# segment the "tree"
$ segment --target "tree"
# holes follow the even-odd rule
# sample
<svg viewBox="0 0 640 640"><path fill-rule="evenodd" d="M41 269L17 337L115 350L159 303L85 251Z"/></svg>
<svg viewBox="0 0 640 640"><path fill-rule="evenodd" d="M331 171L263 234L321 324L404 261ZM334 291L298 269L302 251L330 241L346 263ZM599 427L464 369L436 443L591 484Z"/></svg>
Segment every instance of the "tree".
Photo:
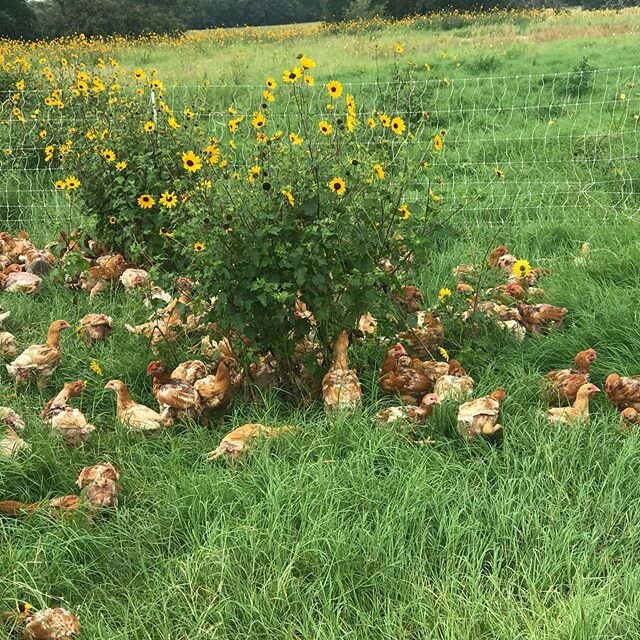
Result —
<svg viewBox="0 0 640 640"><path fill-rule="evenodd" d="M34 29L35 17L25 0L4 0L0 9L0 36L11 38L22 38L29 39L34 36Z"/></svg>

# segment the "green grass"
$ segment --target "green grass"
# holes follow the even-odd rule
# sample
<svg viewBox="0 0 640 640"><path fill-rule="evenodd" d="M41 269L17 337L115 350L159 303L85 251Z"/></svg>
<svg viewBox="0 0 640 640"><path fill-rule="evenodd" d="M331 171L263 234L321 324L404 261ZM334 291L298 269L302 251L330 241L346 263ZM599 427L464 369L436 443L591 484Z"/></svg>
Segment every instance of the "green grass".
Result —
<svg viewBox="0 0 640 640"><path fill-rule="evenodd" d="M502 211L462 211L453 221L454 232L441 238L419 282L431 304L440 286L452 286L451 268L460 263L480 260L490 246L504 242L515 254L552 270L543 284L550 302L570 309L566 330L519 344L502 335L464 358L480 394L504 385L508 393L503 412L505 435L501 445L467 444L454 437L455 406L439 406L425 431L436 443L417 449L390 431L375 427L374 411L389 399L379 398L374 381L382 350L372 345L356 347L352 355L365 387L365 409L331 424L317 407L293 414L271 397L259 406L237 402L223 421L208 428L187 425L145 441L128 434L116 422L113 395L102 388L109 378L125 379L137 399L152 405L149 381L143 374L150 356L145 343L124 331L124 323L144 320L146 312L138 299L110 292L93 301L47 283L38 297L2 294L0 304L13 312L5 327L17 335L21 348L43 339L49 321L60 316L75 324L87 311L111 313L116 328L110 341L88 348L70 333L64 337L64 357L53 384L82 377L89 381L80 406L99 428L84 449L70 450L47 434L37 415L54 390L16 389L1 371L1 403L13 406L26 420L31 452L12 461L0 460L0 499L31 501L73 492L75 479L82 466L109 459L121 470L123 488L120 509L90 530L78 522L61 523L40 515L21 521L0 517L0 606L11 609L19 599L41 606L58 602L77 613L88 640L329 639L595 639L636 638L640 633L640 485L637 481L640 435L618 435L616 413L601 395L594 402L591 425L571 428L548 427L540 410L539 381L544 371L569 365L576 351L590 346L599 350L591 378L599 385L610 371L639 374L640 331L638 324L640 257L637 186L622 210L607 192L599 204L561 206L561 202L541 202L529 210L507 203ZM597 68L639 63L628 33L589 41L566 35L566 41L521 42L517 32L505 47L480 45L509 34L505 26L479 29L380 31L374 37L389 44L402 40L417 52L435 42L423 62L437 59L440 41L450 54L438 64L438 77L474 77L454 59L476 60L479 76L569 73L589 48L589 61ZM368 35L332 36L303 43L330 76L366 78L373 72ZM297 432L260 444L236 466L202 460L226 431L247 421L298 424ZM251 83L289 60L301 43L240 45ZM168 76L173 69L209 66L206 50L195 61L172 60L160 49L146 61ZM581 173L561 144L552 147L546 160L557 161L560 181ZM525 166L501 185L507 202L522 184L534 188ZM455 138L485 135L478 119L468 131L449 124L448 142L455 151ZM593 111L583 111L578 126L571 112L557 117L559 127L584 126ZM451 150L450 174L476 180L474 167L459 166ZM186 358L186 344L162 354L173 363ZM585 265L574 264L583 242L589 242L592 250ZM514 141L524 122L511 121L504 135ZM87 367L93 358L103 366L104 378L97 378ZM510 144L504 150L515 168L518 149ZM234 49L215 52L220 60L232 60ZM544 146L521 150L544 159ZM52 237L53 228L38 228L38 238ZM545 30L536 22L527 35ZM483 217L506 223L483 225ZM590 169L604 176L605 166ZM134 50L127 64L137 64Z"/></svg>

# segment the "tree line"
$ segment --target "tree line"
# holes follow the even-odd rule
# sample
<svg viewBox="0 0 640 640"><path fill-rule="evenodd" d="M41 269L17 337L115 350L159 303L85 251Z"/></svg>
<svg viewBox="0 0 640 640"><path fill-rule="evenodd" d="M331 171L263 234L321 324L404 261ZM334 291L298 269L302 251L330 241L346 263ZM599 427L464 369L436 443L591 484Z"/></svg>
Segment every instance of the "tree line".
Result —
<svg viewBox="0 0 640 640"><path fill-rule="evenodd" d="M32 39L83 33L88 36L119 34L164 33L177 33L185 30L246 25L258 26L306 22L321 20L334 21L372 17L376 15L399 18L404 16L453 8L462 9L482 8L480 0L188 0L2 0L0 7L0 37ZM639 4L639 0L522 0L494 0L485 4L493 6L553 6L576 4L589 8L603 7L616 8Z"/></svg>

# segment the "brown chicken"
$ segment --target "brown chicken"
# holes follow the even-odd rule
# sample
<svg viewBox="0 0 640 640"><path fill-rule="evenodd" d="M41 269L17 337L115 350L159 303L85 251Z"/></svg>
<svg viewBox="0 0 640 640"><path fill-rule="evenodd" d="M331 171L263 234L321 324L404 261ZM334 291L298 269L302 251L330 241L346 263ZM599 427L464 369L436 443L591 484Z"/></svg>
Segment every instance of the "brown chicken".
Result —
<svg viewBox="0 0 640 640"><path fill-rule="evenodd" d="M2 614L2 618L9 621L20 640L75 640L80 634L80 625L77 617L65 609L59 607L42 609L34 612L30 604L20 604L16 612L7 612Z"/></svg>
<svg viewBox="0 0 640 640"><path fill-rule="evenodd" d="M508 254L508 248L504 245L500 245L493 249L490 253L487 260L488 265L493 268L500 268L499 260Z"/></svg>
<svg viewBox="0 0 640 640"><path fill-rule="evenodd" d="M575 368L571 369L555 370L547 373L543 381L543 388L544 394L549 403L555 404L561 406L575 403L579 388L590 381L590 368L597 356L597 352L593 349L588 349L578 353L574 360Z"/></svg>
<svg viewBox="0 0 640 640"><path fill-rule="evenodd" d="M639 411L632 407L628 407L620 413L620 422L619 431L625 432L630 430L637 425L640 425L640 411Z"/></svg>
<svg viewBox="0 0 640 640"><path fill-rule="evenodd" d="M330 413L344 409L352 409L360 404L362 393L356 370L348 368L348 353L349 340L347 332L343 331L338 337L334 346L334 356L332 366L324 377L322 383L322 390L325 412Z"/></svg>
<svg viewBox="0 0 640 640"><path fill-rule="evenodd" d="M180 380L192 385L198 380L207 376L207 370L205 364L199 360L189 360L178 365L172 372L170 377L174 380Z"/></svg>
<svg viewBox="0 0 640 640"><path fill-rule="evenodd" d="M7 426L8 427L0 427L0 457L10 458L16 455L18 451L23 450L28 451L30 447L12 428Z"/></svg>
<svg viewBox="0 0 640 640"><path fill-rule="evenodd" d="M236 459L245 452L255 439L262 437L267 438L277 436L295 429L291 426L276 427L269 427L256 423L242 425L225 435L217 449L205 455L207 460L214 460L224 455L228 456L232 459Z"/></svg>
<svg viewBox="0 0 640 640"><path fill-rule="evenodd" d="M158 402L162 421L168 425L172 425L176 420L197 419L202 411L202 399L194 386L180 379L173 379L168 368L162 361L151 361L147 368L147 375L153 376L153 394Z"/></svg>
<svg viewBox="0 0 640 640"><path fill-rule="evenodd" d="M119 279L126 290L131 290L145 287L151 285L148 274L148 272L142 269L134 268L128 268L123 271Z"/></svg>
<svg viewBox="0 0 640 640"><path fill-rule="evenodd" d="M234 361L227 359L221 359L214 375L209 375L196 381L194 384L195 389L202 399L204 410L208 412L210 411L223 412L229 405L231 401L233 393L233 388L231 378L231 370L235 365Z"/></svg>
<svg viewBox="0 0 640 640"><path fill-rule="evenodd" d="M10 233L4 232L0 233L0 245L2 254L10 259L14 263L22 262L25 254L36 249L26 232L20 231L17 237L12 237Z"/></svg>
<svg viewBox="0 0 640 640"><path fill-rule="evenodd" d="M360 316L356 324L356 329L361 333L363 338L375 335L377 331L378 323L377 319L370 313L366 313Z"/></svg>
<svg viewBox="0 0 640 640"><path fill-rule="evenodd" d="M420 311L417 315L417 324L415 328L411 328L406 331L399 333L397 337L408 345L410 354L422 358L432 357L433 354L441 344L444 338L444 327L439 318L431 312L426 312Z"/></svg>
<svg viewBox="0 0 640 640"><path fill-rule="evenodd" d="M460 435L468 439L472 439L481 436L492 436L503 428L498 422L501 403L504 399L506 394L504 389L498 388L489 395L481 398L469 401L459 407L458 416L458 431Z"/></svg>
<svg viewBox="0 0 640 640"><path fill-rule="evenodd" d="M399 306L409 313L415 313L423 306L423 295L419 288L413 285L407 285L409 286L404 286L398 294L394 294L393 299Z"/></svg>
<svg viewBox="0 0 640 640"><path fill-rule="evenodd" d="M18 293L33 294L38 292L42 284L42 280L38 275L31 273L26 273L22 271L22 267L17 265L10 265L0 276L0 286L8 293Z"/></svg>
<svg viewBox="0 0 640 640"><path fill-rule="evenodd" d="M121 423L128 427L130 431L152 434L162 430L166 425L161 415L148 407L134 402L125 384L119 380L111 380L105 385L105 389L113 390L116 394L117 402L117 416Z"/></svg>
<svg viewBox="0 0 640 640"><path fill-rule="evenodd" d="M396 406L383 409L376 414L378 424L383 426L400 421L416 424L423 424L429 417L433 411L435 405L440 404L440 398L435 394L431 393L425 395L417 406L407 405L409 406Z"/></svg>
<svg viewBox="0 0 640 640"><path fill-rule="evenodd" d="M579 422L589 422L589 402L591 397L599 391L598 387L590 383L585 383L579 389L576 396L576 399L571 407L555 407L548 410L547 415L549 423L556 423L573 424Z"/></svg>
<svg viewBox="0 0 640 640"><path fill-rule="evenodd" d="M568 312L566 308L554 306L549 304L531 304L519 303L517 307L521 320L522 324L529 333L540 334L551 328L562 329L564 325L564 319Z"/></svg>
<svg viewBox="0 0 640 640"><path fill-rule="evenodd" d="M15 336L9 332L4 331L0 331L0 356L7 358L14 358L17 353L17 341Z"/></svg>
<svg viewBox="0 0 640 640"><path fill-rule="evenodd" d="M629 407L634 409L640 412L640 376L629 376L621 377L619 374L613 373L606 378L605 385L605 392L608 398L616 408L620 412Z"/></svg>
<svg viewBox="0 0 640 640"><path fill-rule="evenodd" d="M8 373L15 378L17 382L23 382L35 378L40 386L46 384L53 374L59 363L61 358L60 333L72 325L63 320L56 320L50 325L46 343L42 345L33 345L29 347L12 362L6 366Z"/></svg>
<svg viewBox="0 0 640 640"><path fill-rule="evenodd" d="M34 249L24 253L24 262L26 271L38 275L45 275L49 273L57 258L49 250L38 250Z"/></svg>
<svg viewBox="0 0 640 640"><path fill-rule="evenodd" d="M50 426L52 430L61 435L68 446L78 446L86 442L87 438L95 429L94 425L89 424L81 411L69 405L68 402L71 397L79 397L84 389L84 383L80 380L64 384L63 389L53 398L47 402L41 413L41 419Z"/></svg>
<svg viewBox="0 0 640 640"><path fill-rule="evenodd" d="M82 276L82 288L90 291L90 298L94 297L118 282L120 277L127 267L124 257L120 254L102 256L97 259L95 265L89 268L88 272Z"/></svg>
<svg viewBox="0 0 640 640"><path fill-rule="evenodd" d="M105 340L112 334L112 318L104 314L95 314L91 313L84 316L81 321L81 336L88 345Z"/></svg>
<svg viewBox="0 0 640 640"><path fill-rule="evenodd" d="M434 383L425 370L423 363L416 358L408 356L403 346L399 343L387 351L379 382L380 388L387 393L399 395L405 403L414 404L419 403L422 397L433 390Z"/></svg>
<svg viewBox="0 0 640 640"><path fill-rule="evenodd" d="M473 389L474 381L466 372L457 360L453 359L449 363L447 374L436 380L434 388L434 393L439 396L442 401L451 400L459 402L463 401L471 395Z"/></svg>

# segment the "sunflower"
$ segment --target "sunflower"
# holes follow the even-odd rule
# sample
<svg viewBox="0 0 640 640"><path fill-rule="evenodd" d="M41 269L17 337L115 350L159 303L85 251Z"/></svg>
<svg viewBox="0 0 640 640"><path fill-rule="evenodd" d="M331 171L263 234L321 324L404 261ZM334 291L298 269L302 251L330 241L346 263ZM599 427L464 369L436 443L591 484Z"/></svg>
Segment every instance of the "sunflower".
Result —
<svg viewBox="0 0 640 640"><path fill-rule="evenodd" d="M44 140L47 136L47 131L43 129L43 130L40 131L38 135L39 135L40 138Z"/></svg>
<svg viewBox="0 0 640 640"><path fill-rule="evenodd" d="M397 135L402 135L406 128L404 121L401 117L394 117L391 122L391 128L393 132Z"/></svg>
<svg viewBox="0 0 640 640"><path fill-rule="evenodd" d="M299 60L300 65L305 69L312 69L316 67L317 66L315 61L305 56L301 56Z"/></svg>
<svg viewBox="0 0 640 640"><path fill-rule="evenodd" d="M303 138L299 136L295 133L290 133L289 136L290 142L294 145L299 145L303 142Z"/></svg>
<svg viewBox="0 0 640 640"><path fill-rule="evenodd" d="M148 133L151 132L155 131L156 127L154 122L150 121L147 121L143 126L143 130Z"/></svg>
<svg viewBox="0 0 640 640"><path fill-rule="evenodd" d="M302 68L297 67L292 70L284 70L282 78L283 82L290 84L295 82L302 76L303 72Z"/></svg>
<svg viewBox="0 0 640 640"><path fill-rule="evenodd" d="M265 144L269 139L269 138L266 133L262 131L258 131L256 134L256 141L261 144Z"/></svg>
<svg viewBox="0 0 640 640"><path fill-rule="evenodd" d="M178 129L180 126L175 117L168 117L167 122L168 126L172 129Z"/></svg>
<svg viewBox="0 0 640 640"><path fill-rule="evenodd" d="M185 169L189 172L194 173L202 168L202 162L199 156L195 154L192 150L187 151L182 154L183 165Z"/></svg>
<svg viewBox="0 0 640 640"><path fill-rule="evenodd" d="M373 129L376 125L376 121L372 118L371 117L367 118L367 126L369 129Z"/></svg>
<svg viewBox="0 0 640 640"><path fill-rule="evenodd" d="M205 247L205 244L202 242L195 242L193 246L194 251L198 253L204 251Z"/></svg>
<svg viewBox="0 0 640 640"><path fill-rule="evenodd" d="M281 189L281 195L283 195L286 199L289 205L292 207L295 205L295 201L291 192L291 191L283 189L282 191Z"/></svg>
<svg viewBox="0 0 640 640"><path fill-rule="evenodd" d="M349 133L351 133L355 130L357 123L357 122L356 118L351 115L348 115L347 118L346 124L346 128Z"/></svg>
<svg viewBox="0 0 640 640"><path fill-rule="evenodd" d="M108 220L109 224L111 225L115 225L117 222L117 218L114 216L110 216Z"/></svg>
<svg viewBox="0 0 640 640"><path fill-rule="evenodd" d="M260 112L254 112L252 120L252 124L255 129L259 129L265 126L266 122L265 115Z"/></svg>
<svg viewBox="0 0 640 640"><path fill-rule="evenodd" d="M438 293L438 300L442 305L446 300L446 299L452 295L452 291L448 288L441 288Z"/></svg>
<svg viewBox="0 0 640 640"><path fill-rule="evenodd" d="M108 162L113 162L116 158L115 152L109 149L105 149L102 153L103 158Z"/></svg>
<svg viewBox="0 0 640 640"><path fill-rule="evenodd" d="M115 164L115 166L116 170L120 172L124 170L128 165L126 161L120 161Z"/></svg>
<svg viewBox="0 0 640 640"><path fill-rule="evenodd" d="M373 167L374 172L376 175L378 179L383 180L385 177L385 172L383 167L379 164L375 164Z"/></svg>
<svg viewBox="0 0 640 640"><path fill-rule="evenodd" d="M90 370L96 374L96 375L101 376L103 375L103 371L101 366L100 365L96 360L92 360L89 364L89 366Z"/></svg>
<svg viewBox="0 0 640 640"><path fill-rule="evenodd" d="M345 103L347 108L348 113L355 116L356 114L356 105L354 96L351 94L347 94L345 99Z"/></svg>
<svg viewBox="0 0 640 640"><path fill-rule="evenodd" d="M232 119L227 122L228 128L231 133L236 133L238 129L238 126L243 119L242 115L240 117Z"/></svg>
<svg viewBox="0 0 640 640"><path fill-rule="evenodd" d="M24 91L25 87L25 82L22 80L20 80L15 83L15 86L18 91Z"/></svg>
<svg viewBox="0 0 640 640"><path fill-rule="evenodd" d="M394 47L394 49L395 53L399 55L403 53L404 53L405 49L404 45L400 43L397 43Z"/></svg>
<svg viewBox="0 0 640 640"><path fill-rule="evenodd" d="M56 190L62 190L66 189L66 182L63 180L57 180L56 182L55 180L54 186Z"/></svg>
<svg viewBox="0 0 640 640"><path fill-rule="evenodd" d="M133 71L134 78L138 80L145 78L145 72L142 68L138 68Z"/></svg>
<svg viewBox="0 0 640 640"><path fill-rule="evenodd" d="M272 90L276 88L277 84L276 80L272 77L268 77L265 81L267 87Z"/></svg>
<svg viewBox="0 0 640 640"><path fill-rule="evenodd" d="M326 86L328 94L333 98L338 98L342 95L343 89L342 84L337 81L330 81Z"/></svg>
<svg viewBox="0 0 640 640"><path fill-rule="evenodd" d="M313 77L308 75L305 75L304 77L304 81L307 86L312 87L314 86L314 83L315 81Z"/></svg>
<svg viewBox="0 0 640 640"><path fill-rule="evenodd" d="M346 184L344 180L338 177L334 177L333 179L329 181L328 186L330 190L339 196L343 196L346 191Z"/></svg>
<svg viewBox="0 0 640 640"><path fill-rule="evenodd" d="M259 178L260 172L261 174L261 169L259 166L255 165L249 169L248 178L249 182L253 183L258 176Z"/></svg>
<svg viewBox="0 0 640 640"><path fill-rule="evenodd" d="M264 90L262 94L264 100L267 102L271 103L275 101L275 96L268 90Z"/></svg>
<svg viewBox="0 0 640 640"><path fill-rule="evenodd" d="M153 207L155 203L154 199L151 195L147 194L143 194L137 199L137 203L140 208L145 209L149 209Z"/></svg>
<svg viewBox="0 0 640 640"><path fill-rule="evenodd" d="M195 114L190 108L186 107L185 107L183 111L183 115L188 119L192 119L195 115Z"/></svg>
<svg viewBox="0 0 640 640"><path fill-rule="evenodd" d="M159 235L166 238L172 238L174 237L174 233L170 232L166 227L161 227L159 230Z"/></svg>
<svg viewBox="0 0 640 640"><path fill-rule="evenodd" d="M382 114L378 117L381 123L384 127L390 127L391 123L391 118L386 114Z"/></svg>
<svg viewBox="0 0 640 640"><path fill-rule="evenodd" d="M443 139L441 135L440 134L436 134L433 139L433 143L435 151L439 152L442 151L443 147Z"/></svg>
<svg viewBox="0 0 640 640"><path fill-rule="evenodd" d="M80 185L81 184L79 180L74 176L71 176L66 179L65 183L66 187L69 191L73 191L77 189Z"/></svg>
<svg viewBox="0 0 640 640"><path fill-rule="evenodd" d="M331 135L333 131L333 127L329 122L325 121L321 121L319 124L319 128L322 134L327 135Z"/></svg>
<svg viewBox="0 0 640 640"><path fill-rule="evenodd" d="M517 260L514 264L512 270L515 277L522 278L527 278L531 273L532 269L530 263L526 260Z"/></svg>
<svg viewBox="0 0 640 640"><path fill-rule="evenodd" d="M162 192L159 202L161 205L169 209L174 208L177 204L177 197L175 192Z"/></svg>
<svg viewBox="0 0 640 640"><path fill-rule="evenodd" d="M442 347L439 347L438 350L439 353L445 361L449 361L449 355L447 351L447 350Z"/></svg>
<svg viewBox="0 0 640 640"><path fill-rule="evenodd" d="M209 164L214 165L220 161L221 153L219 148L216 144L212 143L205 148L205 152L209 153L207 160Z"/></svg>
<svg viewBox="0 0 640 640"><path fill-rule="evenodd" d="M411 212L406 204L402 204L398 209L401 219L405 220L409 218L411 216Z"/></svg>
<svg viewBox="0 0 640 640"><path fill-rule="evenodd" d="M503 172L500 168L496 168L495 171L495 176L498 178L503 178L504 176L504 170Z"/></svg>

